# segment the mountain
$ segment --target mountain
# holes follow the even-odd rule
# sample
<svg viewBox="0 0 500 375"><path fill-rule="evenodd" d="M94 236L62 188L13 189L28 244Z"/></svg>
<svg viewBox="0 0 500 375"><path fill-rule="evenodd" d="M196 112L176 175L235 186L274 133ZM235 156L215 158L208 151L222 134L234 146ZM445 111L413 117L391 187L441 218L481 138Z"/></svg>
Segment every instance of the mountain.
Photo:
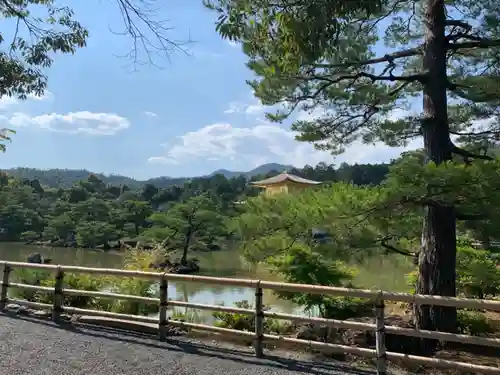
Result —
<svg viewBox="0 0 500 375"><path fill-rule="evenodd" d="M286 170L290 170L294 168L293 166L274 163L267 163L269 164L264 164L253 169L249 171L245 172L230 171L225 169L220 169L213 172L208 176L212 176L218 174L224 175L227 178L232 178L237 177L242 175L247 178L251 178L255 176L267 174L274 171L280 173Z"/></svg>
<svg viewBox="0 0 500 375"><path fill-rule="evenodd" d="M245 175L249 178L256 176L266 174L275 171L280 173L286 170L290 170L294 169L294 167L290 165L285 165L274 163L267 163L269 164L264 164L255 168L250 171L245 173Z"/></svg>
<svg viewBox="0 0 500 375"><path fill-rule="evenodd" d="M129 177L118 175L108 175L100 173L96 173L86 170L54 169L47 169L45 170L32 168L18 167L19 168L5 169L1 170L9 175L19 179L37 179L42 185L52 187L70 187L76 182L82 180L86 180L92 173L105 183L111 185L126 185L132 188L139 188L146 184L152 184L160 188L165 188L174 185L181 185L192 178L184 177L179 178L165 177L159 177L146 180L137 180ZM217 174L221 174L228 178L237 177L241 175L250 178L259 175L266 174L273 171L281 172L294 167L273 163L265 164L246 172L239 172L222 169L216 171L207 176L199 176L202 177L209 177Z"/></svg>

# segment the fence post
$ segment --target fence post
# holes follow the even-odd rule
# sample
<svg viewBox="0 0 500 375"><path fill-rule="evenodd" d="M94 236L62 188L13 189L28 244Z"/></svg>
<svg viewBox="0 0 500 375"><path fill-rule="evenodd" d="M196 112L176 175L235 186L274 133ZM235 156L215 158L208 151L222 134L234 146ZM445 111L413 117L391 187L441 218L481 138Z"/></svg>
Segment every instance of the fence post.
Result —
<svg viewBox="0 0 500 375"><path fill-rule="evenodd" d="M159 327L158 325L159 333L159 339L162 341L166 340L167 334L167 316L168 294L168 281L166 277L166 273L164 273L161 278L160 283L160 292L159 315Z"/></svg>
<svg viewBox="0 0 500 375"><path fill-rule="evenodd" d="M63 299L64 301L63 292L63 286L64 273L59 265L55 277L54 294L53 299L53 303L52 320L57 323L61 322L60 321L61 314L63 311Z"/></svg>
<svg viewBox="0 0 500 375"><path fill-rule="evenodd" d="M3 311L5 310L7 302L9 282L10 272L11 274L12 268L7 264L9 263L5 262L4 265L2 282L0 296L0 310Z"/></svg>
<svg viewBox="0 0 500 375"><path fill-rule="evenodd" d="M376 330L376 352L377 356L376 360L377 366L377 375L387 375L387 360L386 356L385 335L385 313L384 311L385 307L384 303L383 292L381 291L375 302L375 308Z"/></svg>
<svg viewBox="0 0 500 375"><path fill-rule="evenodd" d="M263 291L260 285L260 280L256 283L255 296L255 338L254 345L255 353L257 358L263 357L263 341L264 325L263 302Z"/></svg>

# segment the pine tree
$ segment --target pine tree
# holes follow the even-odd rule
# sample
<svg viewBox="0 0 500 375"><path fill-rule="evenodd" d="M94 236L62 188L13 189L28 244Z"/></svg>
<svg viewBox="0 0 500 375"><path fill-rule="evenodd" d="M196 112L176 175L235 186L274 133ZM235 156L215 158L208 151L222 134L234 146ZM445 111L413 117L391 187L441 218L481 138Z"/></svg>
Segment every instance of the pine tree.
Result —
<svg viewBox="0 0 500 375"><path fill-rule="evenodd" d="M273 121L283 121L299 110L321 114L310 121L294 121L292 128L300 133L297 139L314 143L320 149L339 153L359 138L366 142L380 141L392 146L404 146L412 139L423 138L426 163L443 167L460 156L468 165L490 158L488 154L471 152L495 141L500 134L500 123L498 118L500 53L500 8L494 0L397 0L374 1L296 0L213 0L205 5L219 13L217 29L222 36L241 43L249 59L248 65L258 78L249 83L263 104L277 106L279 111L268 116ZM429 198L418 201L425 210L419 262L419 274L416 291L422 294L456 296L456 220L469 219L452 204L440 204ZM456 327L456 309L420 306L415 312L418 328L452 332ZM407 109L419 99L423 104L422 112L417 114ZM394 118L394 110L406 108L402 117ZM378 56L383 41L388 52ZM427 189L431 198L434 187L429 185Z"/></svg>

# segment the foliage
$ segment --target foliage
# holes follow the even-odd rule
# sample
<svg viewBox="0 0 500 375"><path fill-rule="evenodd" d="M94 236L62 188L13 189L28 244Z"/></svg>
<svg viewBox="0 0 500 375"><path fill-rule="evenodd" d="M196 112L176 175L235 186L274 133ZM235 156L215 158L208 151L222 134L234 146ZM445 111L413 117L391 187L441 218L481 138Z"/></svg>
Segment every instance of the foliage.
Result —
<svg viewBox="0 0 500 375"><path fill-rule="evenodd" d="M156 297L155 281L138 278L122 277L105 277L79 273L75 274L67 273L64 277L64 287L70 289L97 291L107 290L116 293L147 297ZM111 299L111 300L86 296L80 296L64 295L64 305L81 308L98 309L123 313L144 315L158 312L158 304L147 304L143 302ZM18 282L31 285L39 285L53 288L55 284L54 273L25 269L15 269L14 279ZM124 255L124 269L133 270L148 270L150 263L154 257L153 253L136 248L126 251ZM49 292L18 289L13 288L10 292L17 297L31 301L53 304L53 293Z"/></svg>
<svg viewBox="0 0 500 375"><path fill-rule="evenodd" d="M219 327L247 331L251 331L255 330L255 315L250 315L238 313L214 312L212 315L216 320L214 324ZM291 328L290 323L285 322L272 318L266 318L264 321L264 332L280 334L287 333ZM235 302L235 306L238 308L247 309L253 309L253 306L246 300ZM269 306L263 306L264 311L269 311Z"/></svg>
<svg viewBox="0 0 500 375"><path fill-rule="evenodd" d="M104 279L95 277L95 275L69 273L64 275L64 288L91 291L101 291L104 286ZM91 309L100 307L101 301L94 297L86 296L82 296L64 295L64 305L80 308L89 308ZM53 293L44 293L38 297L39 302L49 303L53 302ZM52 277L41 282L41 285L53 288L55 284L55 279Z"/></svg>
<svg viewBox="0 0 500 375"><path fill-rule="evenodd" d="M116 293L149 297L157 297L157 292L155 289L155 281L141 278L131 277L117 277L109 277L106 283L111 290ZM154 260L155 254L151 252L144 251L138 248L130 249L125 252L123 268L127 270L136 270L147 271ZM108 301L111 311L122 313L144 315L158 312L158 306L155 304L146 304L145 302L121 300Z"/></svg>
<svg viewBox="0 0 500 375"><path fill-rule="evenodd" d="M0 240L13 241L41 241L56 246L100 247L105 248L116 246L116 241L141 238L147 243L158 239L165 234L165 225L159 224L145 236L145 232L154 224L149 218L150 214L159 219L172 209L180 215L181 205L200 195L205 196L210 212L214 212L211 234L205 229L201 241L193 241L193 249L215 249L222 245L228 234L221 230L221 217L231 217L238 214L239 206L233 204L258 194L258 190L249 185L247 180L241 176L227 179L221 175L189 180L179 180L182 185L169 185L164 188L148 183L140 183L134 180L120 180L120 176L106 176L74 171L42 171L20 168L11 172L20 178L18 180L0 172L0 227L4 229L0 236ZM385 176L387 165L342 165L339 169L320 163L315 169L309 166L294 172L307 178L329 181L345 180L365 184L378 184ZM130 183L130 187L111 185L120 181ZM181 241L178 234L174 242ZM87 177L77 181L73 179Z"/></svg>
<svg viewBox="0 0 500 375"><path fill-rule="evenodd" d="M498 331L498 327L497 327L482 313L477 311L459 310L457 313L457 319L458 329L460 333L470 335L482 335L486 333L492 333Z"/></svg>
<svg viewBox="0 0 500 375"><path fill-rule="evenodd" d="M11 134L15 134L15 131L11 129L3 128L1 128L0 131L0 152L5 152L6 148L6 142L10 142L11 140Z"/></svg>
<svg viewBox="0 0 500 375"><path fill-rule="evenodd" d="M51 0L38 1L30 0L13 1L7 0L1 8L2 18L12 21L17 24L16 32L9 42L2 37L1 42L7 44L0 56L0 61L4 78L0 91L0 96L18 96L24 99L28 95L33 94L39 96L43 94L46 87L46 77L43 70L51 66L53 61L52 53L74 53L76 49L85 46L88 33L86 29L78 22L73 19L73 13L70 8L58 6ZM38 8L37 16L33 16L35 5L43 5Z"/></svg>
<svg viewBox="0 0 500 375"><path fill-rule="evenodd" d="M347 266L346 262L386 251L389 232L397 235L395 227L399 232L399 238L411 235L414 222L411 217L402 217L395 215L385 218L376 217L376 221L366 218L366 209L384 199L386 194L384 187L358 187L347 184L336 184L332 186L291 196L283 195L270 198L260 197L248 200L243 213L234 220L233 224L241 240L246 260L255 264L262 264L272 272L277 273L287 282L308 284L337 286L350 285L356 273L355 269ZM311 294L278 292L281 298L289 299L310 310L318 309L320 314L325 317L337 316L344 314L350 316L361 314L369 308L367 302L354 299L343 299ZM314 235L313 230L319 231L322 236ZM410 237L407 242L409 247L411 243Z"/></svg>
<svg viewBox="0 0 500 375"><path fill-rule="evenodd" d="M493 254L488 251L475 249L469 246L458 246L457 251L457 294L469 298L493 298L500 295L500 269L497 265L497 261L493 259ZM408 274L408 283L414 291L417 275L416 271Z"/></svg>
<svg viewBox="0 0 500 375"><path fill-rule="evenodd" d="M15 269L12 277L15 281L22 284L33 285L41 285L49 281L53 277L52 273L44 271L28 269ZM40 302L47 299L46 293L38 291L27 289L13 288L9 288L9 295L22 299L35 302Z"/></svg>
<svg viewBox="0 0 500 375"><path fill-rule="evenodd" d="M489 251L479 250L471 248L458 248L457 265L457 284L458 288L466 297L479 298L491 298L500 295L500 268L498 268L496 261L493 260Z"/></svg>
<svg viewBox="0 0 500 375"><path fill-rule="evenodd" d="M215 203L206 194L193 197L184 202L175 204L166 212L158 212L151 216L152 227L144 233L144 236L155 239L168 249L182 249L181 264L186 264L188 251L194 247L205 249L214 249L219 248L218 241L225 233L226 226L224 218L218 211Z"/></svg>

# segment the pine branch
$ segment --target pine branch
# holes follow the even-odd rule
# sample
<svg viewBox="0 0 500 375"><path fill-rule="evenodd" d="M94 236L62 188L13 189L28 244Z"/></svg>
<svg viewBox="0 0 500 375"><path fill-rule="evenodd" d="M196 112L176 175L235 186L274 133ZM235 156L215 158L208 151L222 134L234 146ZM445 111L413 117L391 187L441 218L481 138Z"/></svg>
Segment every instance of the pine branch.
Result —
<svg viewBox="0 0 500 375"><path fill-rule="evenodd" d="M500 130L498 131L486 130L488 131L468 132L463 132L451 131L450 129L449 133L455 135L459 136L472 137L491 136L499 135L500 134Z"/></svg>
<svg viewBox="0 0 500 375"><path fill-rule="evenodd" d="M388 62L390 63L397 59L403 58L410 57L422 54L422 46L419 47L387 54L381 57L366 60L345 62L341 64L313 64L313 68L323 68L327 69L344 68L358 66L358 67Z"/></svg>
<svg viewBox="0 0 500 375"><path fill-rule="evenodd" d="M493 158L487 155L474 154L464 149L460 148L453 144L452 144L451 148L452 146L451 152L455 154L463 157L466 163L467 163L470 158L474 159L485 160L493 160Z"/></svg>
<svg viewBox="0 0 500 375"><path fill-rule="evenodd" d="M484 49L494 47L499 47L500 45L500 39L487 39L477 38L480 39L476 41L457 43L452 43L448 45L448 49L453 51L457 51L463 49L471 49L475 48Z"/></svg>
<svg viewBox="0 0 500 375"><path fill-rule="evenodd" d="M341 75L334 78L313 74L305 76L297 76L293 78L302 79L308 81L314 80L325 81L330 85L336 84L346 80L356 80L360 78L369 78L372 82L381 81L388 81L395 82L393 81L408 82L419 82L424 83L427 76L426 74L415 74L403 76L395 76L391 73L388 75L377 75L365 72L359 72L359 73L348 75Z"/></svg>
<svg viewBox="0 0 500 375"><path fill-rule="evenodd" d="M469 23L459 20L455 20L449 19L445 21L445 25L448 26L460 27L469 31L472 30L472 25L469 24Z"/></svg>
<svg viewBox="0 0 500 375"><path fill-rule="evenodd" d="M407 256L414 257L417 255L414 253L408 252L397 248L393 246L388 244L384 241L381 241L380 245L384 248L392 252L402 255Z"/></svg>

